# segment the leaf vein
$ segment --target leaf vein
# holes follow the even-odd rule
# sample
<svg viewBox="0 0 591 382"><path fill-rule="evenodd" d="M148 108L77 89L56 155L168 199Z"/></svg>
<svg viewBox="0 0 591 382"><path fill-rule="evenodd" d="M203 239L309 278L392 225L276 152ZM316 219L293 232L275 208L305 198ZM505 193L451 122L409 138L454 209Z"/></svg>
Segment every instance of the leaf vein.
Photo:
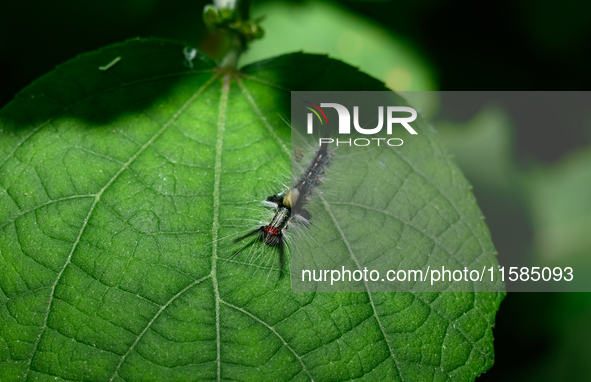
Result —
<svg viewBox="0 0 591 382"><path fill-rule="evenodd" d="M373 298L366 281L364 281L364 285L367 294L375 317L379 328L381 333L384 338L390 354L395 363L398 375L402 378L400 371L399 363L395 355L391 344L384 327L379 317ZM335 227L338 231L351 257L356 264L359 269L361 268L359 262L352 249L349 242L344 233L332 211L329 204L322 195L318 195L321 200Z"/></svg>
<svg viewBox="0 0 591 382"><path fill-rule="evenodd" d="M163 305L161 307L151 320L148 323L137 337L133 344L129 348L127 352L122 356L109 381L112 382L118 374L120 368L131 352L139 342L143 336L148 330L151 326L162 313L168 307L179 297L194 286L199 284L210 277L210 274L198 280L195 280L180 291L176 294Z"/></svg>
<svg viewBox="0 0 591 382"><path fill-rule="evenodd" d="M237 81L241 90L242 94L245 96L255 112L264 125L268 130L274 140L284 153L291 159L291 152L287 147L280 139L277 135L274 128L270 124L267 119L262 113L258 105L252 95L240 79L238 77Z"/></svg>
<svg viewBox="0 0 591 382"><path fill-rule="evenodd" d="M236 310L248 316L261 324L271 331L296 358L311 381L314 381L313 377L303 361L303 360L297 353L289 344L278 332L275 328L258 317L252 313L244 309L234 305L224 300L219 300L224 304L231 308Z"/></svg>

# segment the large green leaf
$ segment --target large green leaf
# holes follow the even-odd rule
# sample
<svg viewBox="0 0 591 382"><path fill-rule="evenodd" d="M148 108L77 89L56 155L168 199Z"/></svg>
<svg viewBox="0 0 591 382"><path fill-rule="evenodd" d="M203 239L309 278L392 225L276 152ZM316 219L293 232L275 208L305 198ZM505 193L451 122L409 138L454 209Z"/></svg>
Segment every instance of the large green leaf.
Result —
<svg viewBox="0 0 591 382"><path fill-rule="evenodd" d="M249 66L240 73L219 71L211 60L199 54L188 68L180 44L138 39L78 57L36 81L0 112L0 377L4 380L147 380L342 381L346 380L469 381L493 365L492 326L502 293L291 293L289 277L272 277L276 268L264 269L241 256L228 260L237 249L226 237L243 233L250 221L261 216L259 200L267 195L269 184L288 175L290 156L290 130L280 118L289 114L289 90L384 90L381 83L338 61L315 55L291 54ZM455 245L476 238L483 244L477 253L467 246L464 255L494 257L494 248L465 180L442 150L435 133L423 130L432 150L421 154L420 163L409 163L408 170L433 186L417 190L417 198L434 197L433 192L444 193L463 222L456 237L445 238ZM424 163L443 161L449 172L428 174L418 173ZM118 56L121 60L106 70L102 70Z"/></svg>

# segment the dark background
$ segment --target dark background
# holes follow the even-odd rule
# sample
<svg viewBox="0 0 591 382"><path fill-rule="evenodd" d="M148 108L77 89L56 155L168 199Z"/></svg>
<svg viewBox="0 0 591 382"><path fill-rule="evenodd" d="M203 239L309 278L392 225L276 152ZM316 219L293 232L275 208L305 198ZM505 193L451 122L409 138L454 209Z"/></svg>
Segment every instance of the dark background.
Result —
<svg viewBox="0 0 591 382"><path fill-rule="evenodd" d="M433 65L440 90L591 90L590 54L591 50L591 2L536 0L477 2L462 0L418 0L414 1L341 1L343 6L411 42ZM182 41L216 57L216 37L206 33L201 17L204 1L186 0L138 0L87 2L64 0L56 2L31 0L4 2L0 7L0 108L9 102L18 91L59 64L85 52L134 37L162 37ZM591 381L591 294L513 293L506 297L497 316L495 332L496 365L478 380L483 381ZM525 201L517 197L501 196L470 178L467 174L488 223L498 251L505 253L531 247L532 228ZM573 151L588 147L591 130L580 127L562 127L555 131L541 131L534 125L526 125L516 128L511 155L517 166L527 167L533 162L543 166L552 166ZM466 120L478 112L467 109Z"/></svg>

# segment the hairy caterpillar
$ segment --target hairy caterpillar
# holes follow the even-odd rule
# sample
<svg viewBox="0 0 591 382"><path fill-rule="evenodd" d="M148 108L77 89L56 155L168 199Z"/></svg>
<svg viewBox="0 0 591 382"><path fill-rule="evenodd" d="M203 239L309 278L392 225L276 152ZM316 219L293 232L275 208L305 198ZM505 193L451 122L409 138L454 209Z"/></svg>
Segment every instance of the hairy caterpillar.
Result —
<svg viewBox="0 0 591 382"><path fill-rule="evenodd" d="M299 220L308 225L311 215L305 207L305 205L310 199L313 189L319 182L319 178L329 161L331 156L328 152L328 144L323 142L310 164L295 185L286 192L282 192L268 197L265 203L275 209L275 214L269 223L258 228L242 236L235 239L232 243L236 243L252 236L257 236L257 240L260 240L267 245L278 248L279 252L279 266L282 270L284 261L284 244L286 231L293 220ZM242 251L243 247L236 254Z"/></svg>

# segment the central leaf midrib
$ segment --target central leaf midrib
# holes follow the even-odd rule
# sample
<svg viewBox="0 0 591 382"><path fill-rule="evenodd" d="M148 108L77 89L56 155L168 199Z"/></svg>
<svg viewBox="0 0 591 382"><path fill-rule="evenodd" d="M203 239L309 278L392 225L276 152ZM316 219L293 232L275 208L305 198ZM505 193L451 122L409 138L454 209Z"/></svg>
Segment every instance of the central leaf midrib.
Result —
<svg viewBox="0 0 591 382"><path fill-rule="evenodd" d="M220 295L217 275L218 245L218 241L220 224L219 220L220 198L220 189L222 169L222 158L223 142L225 127L227 106L230 89L231 73L224 74L220 99L215 152L213 205L212 244L211 276L214 295L215 311L216 345L216 369L217 381L221 382L221 343L220 304Z"/></svg>

